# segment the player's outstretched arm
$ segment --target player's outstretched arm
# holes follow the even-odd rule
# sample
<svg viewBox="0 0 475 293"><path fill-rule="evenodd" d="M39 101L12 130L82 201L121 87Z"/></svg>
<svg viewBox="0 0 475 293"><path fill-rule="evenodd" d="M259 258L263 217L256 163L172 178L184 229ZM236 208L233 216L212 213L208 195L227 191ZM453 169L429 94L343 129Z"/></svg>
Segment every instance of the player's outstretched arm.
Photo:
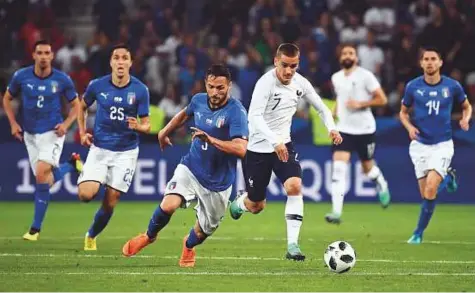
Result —
<svg viewBox="0 0 475 293"><path fill-rule="evenodd" d="M468 131L469 129L469 123L472 116L472 107L470 103L468 101L466 98L462 104L462 119L460 120L460 124L461 128L465 131Z"/></svg>
<svg viewBox="0 0 475 293"><path fill-rule="evenodd" d="M15 117L15 115L11 102L13 99L13 97L9 91L10 90L6 90L6 91L3 98L3 107L8 118L11 128L11 133L14 137L20 141L24 140L23 139L22 134L22 129L20 125L18 123Z"/></svg>
<svg viewBox="0 0 475 293"><path fill-rule="evenodd" d="M401 109L399 115L401 122L408 132L411 140L413 140L417 139L417 135L419 134L419 130L410 122L409 108L403 104L401 104Z"/></svg>
<svg viewBox="0 0 475 293"><path fill-rule="evenodd" d="M178 128L182 126L190 117L191 116L188 116L186 112L186 108L176 114L170 121L163 129L159 131L158 135L158 139L160 146L161 150L170 145L171 146L172 144L169 137L168 136L172 133Z"/></svg>
<svg viewBox="0 0 475 293"><path fill-rule="evenodd" d="M243 138L238 137L228 141L221 140L211 136L205 132L195 127L190 128L193 132L193 139L199 139L209 144L214 146L221 151L244 159L247 149L247 140Z"/></svg>

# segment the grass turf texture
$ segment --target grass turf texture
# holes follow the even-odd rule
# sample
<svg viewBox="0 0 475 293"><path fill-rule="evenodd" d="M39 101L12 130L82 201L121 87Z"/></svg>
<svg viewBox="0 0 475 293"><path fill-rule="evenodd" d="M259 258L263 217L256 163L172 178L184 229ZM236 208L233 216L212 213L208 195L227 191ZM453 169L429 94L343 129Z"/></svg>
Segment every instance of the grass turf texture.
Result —
<svg viewBox="0 0 475 293"><path fill-rule="evenodd" d="M383 211L377 204L346 204L343 221L340 227L324 223L323 216L331 207L327 204L307 204L301 234L301 247L308 259L302 263L283 260L286 251L284 209L284 203L270 203L260 215L245 214L239 221L234 221L227 215L217 232L202 245L197 247L197 263L194 269L182 269L177 266L183 238L195 221L194 210L177 210L170 223L159 235L160 239L134 258L121 257L121 249L126 240L145 230L157 203L151 202L141 203L123 202L119 204L109 225L98 238L98 252L83 252L83 238L98 207L98 201L90 204L51 202L39 242L29 242L21 239L22 234L28 229L33 213L32 203L12 203L0 202L0 291L471 291L475 290L475 227L473 223L474 206L444 205L437 206L433 219L420 246L406 244L417 221L419 205L394 205ZM350 272L340 275L329 272L323 262L323 252L327 245L334 240L346 240L356 249L357 264Z"/></svg>

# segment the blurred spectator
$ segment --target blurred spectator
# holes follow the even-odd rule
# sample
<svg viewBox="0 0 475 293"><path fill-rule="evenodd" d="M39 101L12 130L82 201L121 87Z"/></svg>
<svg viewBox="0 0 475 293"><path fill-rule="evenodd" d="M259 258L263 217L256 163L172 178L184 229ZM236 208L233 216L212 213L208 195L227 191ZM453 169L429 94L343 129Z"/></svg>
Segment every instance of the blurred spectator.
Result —
<svg viewBox="0 0 475 293"><path fill-rule="evenodd" d="M367 43L358 46L357 51L359 60L362 67L367 69L375 74L378 79L381 79L382 67L384 61L384 54L382 49L375 44L375 37L373 32L369 31L367 35Z"/></svg>
<svg viewBox="0 0 475 293"><path fill-rule="evenodd" d="M452 46L453 42L450 37L452 33L456 33L451 31L450 27L444 20L441 9L437 6L434 10L432 21L426 26L420 35L418 35L417 40L419 47L426 47L428 46L438 48L444 58L450 50Z"/></svg>
<svg viewBox="0 0 475 293"><path fill-rule="evenodd" d="M113 41L117 41L118 32L117 28L120 27L122 17L125 12L125 7L121 0L96 0L93 9L93 14L98 17L97 30L104 32L108 39Z"/></svg>
<svg viewBox="0 0 475 293"><path fill-rule="evenodd" d="M359 18L355 13L349 13L348 18L348 25L341 31L340 36L340 42L345 43L351 43L357 45L366 42L367 32L367 28L361 25Z"/></svg>
<svg viewBox="0 0 475 293"><path fill-rule="evenodd" d="M72 55L71 58L71 64L70 62L71 70L69 73L70 77L74 81L75 87L79 95L82 96L86 89L88 84L92 80L92 75L85 64L83 60L77 55Z"/></svg>
<svg viewBox="0 0 475 293"><path fill-rule="evenodd" d="M180 90L180 94L185 95L191 95L191 91L196 80L204 80L204 71L198 68L196 63L196 59L193 54L189 54L186 58L186 65L180 69L179 78L180 86L181 84Z"/></svg>
<svg viewBox="0 0 475 293"><path fill-rule="evenodd" d="M294 0L284 0L283 9L283 15L280 22L280 33L282 37L283 42L290 43L294 43L299 37L301 33L301 25L298 16L298 12Z"/></svg>
<svg viewBox="0 0 475 293"><path fill-rule="evenodd" d="M393 62L395 69L395 77L397 82L403 82L411 79L417 74L419 70L417 70L418 64L418 53L417 48L415 48L412 41L410 37L404 35L400 42L397 46L394 51L394 58Z"/></svg>
<svg viewBox="0 0 475 293"><path fill-rule="evenodd" d="M397 84L396 89L389 93L388 98L388 105L387 103L388 110L391 115L398 115L400 108L402 98L404 95L405 85L405 81L399 81Z"/></svg>
<svg viewBox="0 0 475 293"><path fill-rule="evenodd" d="M187 106L188 100L186 96L180 97L174 85L168 85L166 91L165 95L157 106L165 112L167 121L169 120L185 107Z"/></svg>
<svg viewBox="0 0 475 293"><path fill-rule="evenodd" d="M73 68L72 63L72 58L77 57L81 63L84 63L87 59L85 48L82 46L77 44L76 38L73 34L69 34L66 45L65 45L57 51L55 59L61 69L66 72L70 72Z"/></svg>
<svg viewBox="0 0 475 293"><path fill-rule="evenodd" d="M428 23L430 23L434 16L435 10L437 8L435 4L429 0L417 0L409 6L409 12L414 22L415 26L415 33L417 34L421 32L425 27Z"/></svg>
<svg viewBox="0 0 475 293"><path fill-rule="evenodd" d="M164 43L156 47L156 51L157 53L166 55L168 62L169 65L175 64L177 60L176 55L176 51L178 47L181 43L181 35L178 20L177 22L176 20L172 22L171 27L171 34L166 38Z"/></svg>
<svg viewBox="0 0 475 293"><path fill-rule="evenodd" d="M380 44L388 44L391 40L393 32L393 29L396 23L396 15L394 9L390 6L392 1L382 0L374 0L374 6L367 10L364 15L364 24L370 29L375 32L376 41Z"/></svg>
<svg viewBox="0 0 475 293"><path fill-rule="evenodd" d="M313 36L316 41L317 45L317 50L319 51L321 63L330 63L330 59L334 58L334 53L338 44L339 40L339 35L334 26L332 20L331 14L329 12L325 12L320 15L319 23L318 21L319 25L313 29Z"/></svg>

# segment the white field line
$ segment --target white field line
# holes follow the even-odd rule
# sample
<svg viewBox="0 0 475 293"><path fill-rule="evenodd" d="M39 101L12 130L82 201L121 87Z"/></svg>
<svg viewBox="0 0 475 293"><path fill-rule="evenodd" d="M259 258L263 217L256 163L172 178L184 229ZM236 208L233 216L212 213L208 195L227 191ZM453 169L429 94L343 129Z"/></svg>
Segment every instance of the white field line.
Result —
<svg viewBox="0 0 475 293"><path fill-rule="evenodd" d="M0 258L11 257L20 257L43 258L115 258L123 258L123 255L111 255L89 254L33 254L11 253L0 253ZM380 259L358 259L357 262L365 262L396 263L416 263L439 264L475 264L475 260L462 261L452 260L402 260ZM255 260L260 261L279 261L284 260L284 258L270 257L245 257L229 256L231 257L223 256L197 256L197 259L212 260L234 260L251 261ZM137 255L132 258L153 259L178 259L178 256L166 256L144 255ZM315 259L312 261L320 261L319 259Z"/></svg>
<svg viewBox="0 0 475 293"><path fill-rule="evenodd" d="M207 240L218 241L240 241L238 240L253 241L263 242L270 241L286 241L286 238L258 237L252 237L242 238L236 237L216 236L212 236ZM423 244L429 244L452 245L475 245L475 241L439 241L435 240L431 241L424 240ZM83 240L85 236L58 237L48 236L40 236L40 240ZM129 236L105 236L103 237L99 236L99 239L112 240L126 240L136 235L131 235ZM380 241L374 240L369 243L396 244L406 243L406 241ZM21 236L0 236L0 240L22 240ZM303 241L316 242L332 242L335 240L307 238ZM159 237L159 239L168 240L178 240L183 238L177 237L163 236L165 237ZM340 239L348 242L357 241L356 239ZM366 241L362 241L366 243Z"/></svg>
<svg viewBox="0 0 475 293"><path fill-rule="evenodd" d="M180 276L184 275L189 276L304 276L327 275L330 273L318 272L242 272L187 272L183 271L175 272L136 272L118 271L98 272L85 271L81 272L0 272L0 275L18 275L22 276L27 275L45 275L68 276L80 275L78 276L88 275L92 276L101 275L137 276L165 275ZM403 273L393 272L350 272L344 275L347 276L464 276L471 277L475 276L475 272L465 273L434 273L412 272Z"/></svg>

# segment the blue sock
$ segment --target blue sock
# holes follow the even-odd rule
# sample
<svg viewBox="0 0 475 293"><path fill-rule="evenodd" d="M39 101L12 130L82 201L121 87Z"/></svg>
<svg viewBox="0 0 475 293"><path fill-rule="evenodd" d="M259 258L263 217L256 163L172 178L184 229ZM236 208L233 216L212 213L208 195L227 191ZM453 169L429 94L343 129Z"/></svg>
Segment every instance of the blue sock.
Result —
<svg viewBox="0 0 475 293"><path fill-rule="evenodd" d="M433 200L424 199L421 208L418 224L416 229L414 232L414 234L422 235L424 231L428 225L433 214L435 208L436 202L437 201Z"/></svg>
<svg viewBox="0 0 475 293"><path fill-rule="evenodd" d="M155 239L157 236L158 232L164 228L168 223L171 217L171 215L169 215L162 210L160 206L158 206L154 212L152 218L150 219L147 231L147 236L151 239Z"/></svg>
<svg viewBox="0 0 475 293"><path fill-rule="evenodd" d="M188 238L185 245L186 245L186 247L190 249L202 243L206 238L202 239L198 238L194 230L194 228L193 227L190 231Z"/></svg>
<svg viewBox="0 0 475 293"><path fill-rule="evenodd" d="M443 180L440 184L438 188L437 193L443 192L442 191L446 188L448 184L451 180L451 176L447 175L446 175Z"/></svg>
<svg viewBox="0 0 475 293"><path fill-rule="evenodd" d="M36 186L35 197L35 201L34 220L31 228L38 231L41 229L42 223L44 219L51 196L49 191L50 187L48 183L37 183Z"/></svg>
<svg viewBox="0 0 475 293"><path fill-rule="evenodd" d="M54 180L55 183L63 179L64 175L70 172L75 170L75 169L71 163L67 162L62 164L59 167L55 168L53 168L53 172Z"/></svg>
<svg viewBox="0 0 475 293"><path fill-rule="evenodd" d="M88 231L88 236L92 238L94 238L103 231L103 230L107 225L113 214L113 211L105 211L102 206L101 206L96 213L93 223Z"/></svg>

